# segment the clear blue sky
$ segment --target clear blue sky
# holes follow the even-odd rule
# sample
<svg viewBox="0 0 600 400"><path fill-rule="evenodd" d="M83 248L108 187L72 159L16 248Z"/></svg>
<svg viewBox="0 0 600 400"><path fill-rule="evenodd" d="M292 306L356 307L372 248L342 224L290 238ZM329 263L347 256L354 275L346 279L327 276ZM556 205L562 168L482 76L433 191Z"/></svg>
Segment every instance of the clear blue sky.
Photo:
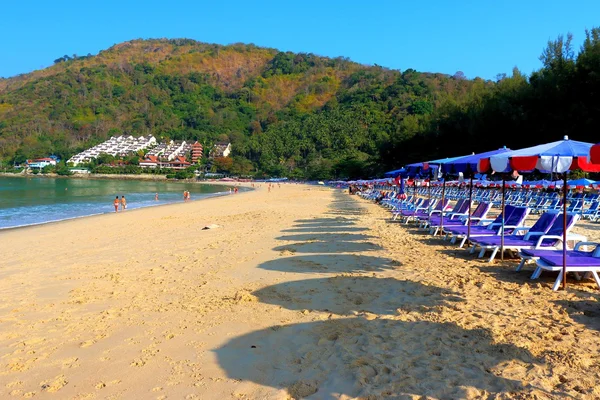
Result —
<svg viewBox="0 0 600 400"><path fill-rule="evenodd" d="M584 30L600 25L600 0L577 0L570 2L551 0L516 0L488 1L484 0L376 1L333 0L271 1L184 1L124 0L85 1L7 0L1 6L0 39L0 77L7 77L53 65L53 60L65 54L94 54L117 43L138 38L189 38L205 42L224 44L240 42L298 52L309 52L325 56L345 56L356 62L403 70L410 68L420 71L439 72L451 74L461 70L470 78L494 79L498 73L510 73L514 65L527 75L541 66L538 58L547 42L561 34L574 33L577 51L584 36Z"/></svg>

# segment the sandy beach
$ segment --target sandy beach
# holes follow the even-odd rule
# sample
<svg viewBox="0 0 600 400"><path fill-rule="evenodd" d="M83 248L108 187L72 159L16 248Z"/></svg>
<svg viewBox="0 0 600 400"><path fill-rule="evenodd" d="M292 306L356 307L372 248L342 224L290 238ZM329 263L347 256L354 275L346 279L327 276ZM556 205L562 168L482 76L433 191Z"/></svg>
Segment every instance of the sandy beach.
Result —
<svg viewBox="0 0 600 400"><path fill-rule="evenodd" d="M389 213L373 204L338 190L314 186L284 184L268 192L265 185L255 191L219 198L129 211L1 232L0 294L0 398L111 399L351 399L405 398L410 399L503 399L600 398L600 292L592 281L572 283L567 291L551 292L552 274L530 282L531 267L515 273L516 261L490 264L410 226L389 222ZM576 230L597 238L600 225L585 223ZM220 227L202 231L210 223Z"/></svg>

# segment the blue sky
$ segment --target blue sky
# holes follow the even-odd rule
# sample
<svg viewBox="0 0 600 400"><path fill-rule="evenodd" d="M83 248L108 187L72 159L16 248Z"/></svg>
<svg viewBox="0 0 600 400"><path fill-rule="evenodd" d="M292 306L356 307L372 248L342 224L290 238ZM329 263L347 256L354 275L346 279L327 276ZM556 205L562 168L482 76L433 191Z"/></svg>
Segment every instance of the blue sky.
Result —
<svg viewBox="0 0 600 400"><path fill-rule="evenodd" d="M423 71L453 74L461 70L470 78L494 79L498 73L510 73L515 65L526 74L540 68L539 56L548 41L568 32L574 33L577 51L584 36L584 30L600 25L600 1L585 0L569 2L552 0L454 1L355 1L351 0L255 1L160 1L106 0L98 2L29 0L7 0L1 7L0 38L0 77L7 77L50 66L55 59L65 54L94 54L117 43L138 38L189 38L205 42L225 44L240 42L298 52L310 52L325 56L343 56L357 62L403 70L410 68Z"/></svg>

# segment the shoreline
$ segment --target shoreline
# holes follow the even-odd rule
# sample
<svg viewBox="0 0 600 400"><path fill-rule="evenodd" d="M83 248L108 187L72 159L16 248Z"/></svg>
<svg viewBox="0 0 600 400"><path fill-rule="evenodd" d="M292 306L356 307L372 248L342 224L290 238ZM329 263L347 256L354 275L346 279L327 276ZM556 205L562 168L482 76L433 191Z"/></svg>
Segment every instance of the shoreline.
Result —
<svg viewBox="0 0 600 400"><path fill-rule="evenodd" d="M80 219L98 217L108 215L117 214L113 211L108 211L106 212L96 213L92 214L70 217L54 220L8 227L0 227L0 235L4 232L24 229L53 224L58 224ZM128 213L146 209L177 205L186 203L182 201L177 202L149 205L128 209L126 210ZM228 196L232 194L227 192L218 192L209 194L205 197L190 200L190 203L199 201ZM246 193L251 192L251 190L244 190L239 193ZM119 211L119 213L123 213L125 211Z"/></svg>
<svg viewBox="0 0 600 400"><path fill-rule="evenodd" d="M113 211L108 211L104 212L101 212L77 216L68 217L46 221L32 223L21 225L5 227L0 227L0 235L10 231L21 230L54 224L59 224L75 220L79 220L87 218L91 218L115 214ZM182 201L172 201L174 202L146 205L133 208L127 210L128 213L140 210L168 206L172 206L186 203ZM234 194L227 191L223 191L221 192L209 193L199 198L192 199L189 203L193 203L201 201L224 197ZM244 188L237 194L249 193L255 191L256 188L242 182L238 182L238 186ZM218 182L204 183L213 186L222 186L226 189L233 186L225 183ZM197 183L195 182L179 181L182 183ZM119 211L121 214L123 211Z"/></svg>

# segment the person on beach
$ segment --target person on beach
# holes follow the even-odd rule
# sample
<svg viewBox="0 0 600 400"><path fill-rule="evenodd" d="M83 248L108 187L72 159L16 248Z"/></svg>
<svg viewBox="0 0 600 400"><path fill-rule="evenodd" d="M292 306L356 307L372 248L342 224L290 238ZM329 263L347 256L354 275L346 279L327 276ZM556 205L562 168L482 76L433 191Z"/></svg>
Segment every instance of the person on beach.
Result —
<svg viewBox="0 0 600 400"><path fill-rule="evenodd" d="M115 212L118 212L119 208L120 200L119 202L119 198L117 195L113 203L115 210Z"/></svg>
<svg viewBox="0 0 600 400"><path fill-rule="evenodd" d="M183 194L183 199L185 203L187 200L187 191L184 191Z"/></svg>
<svg viewBox="0 0 600 400"><path fill-rule="evenodd" d="M187 200L190 201L191 201L191 194L188 190L187 192Z"/></svg>
<svg viewBox="0 0 600 400"><path fill-rule="evenodd" d="M238 187L235 187L234 190L234 194L237 194L238 192Z"/></svg>
<svg viewBox="0 0 600 400"><path fill-rule="evenodd" d="M159 196L157 192L155 195L155 201L158 201L159 200Z"/></svg>
<svg viewBox="0 0 600 400"><path fill-rule="evenodd" d="M125 196L123 196L125 195L121 196L121 209L122 211L126 209L127 207L127 202Z"/></svg>

